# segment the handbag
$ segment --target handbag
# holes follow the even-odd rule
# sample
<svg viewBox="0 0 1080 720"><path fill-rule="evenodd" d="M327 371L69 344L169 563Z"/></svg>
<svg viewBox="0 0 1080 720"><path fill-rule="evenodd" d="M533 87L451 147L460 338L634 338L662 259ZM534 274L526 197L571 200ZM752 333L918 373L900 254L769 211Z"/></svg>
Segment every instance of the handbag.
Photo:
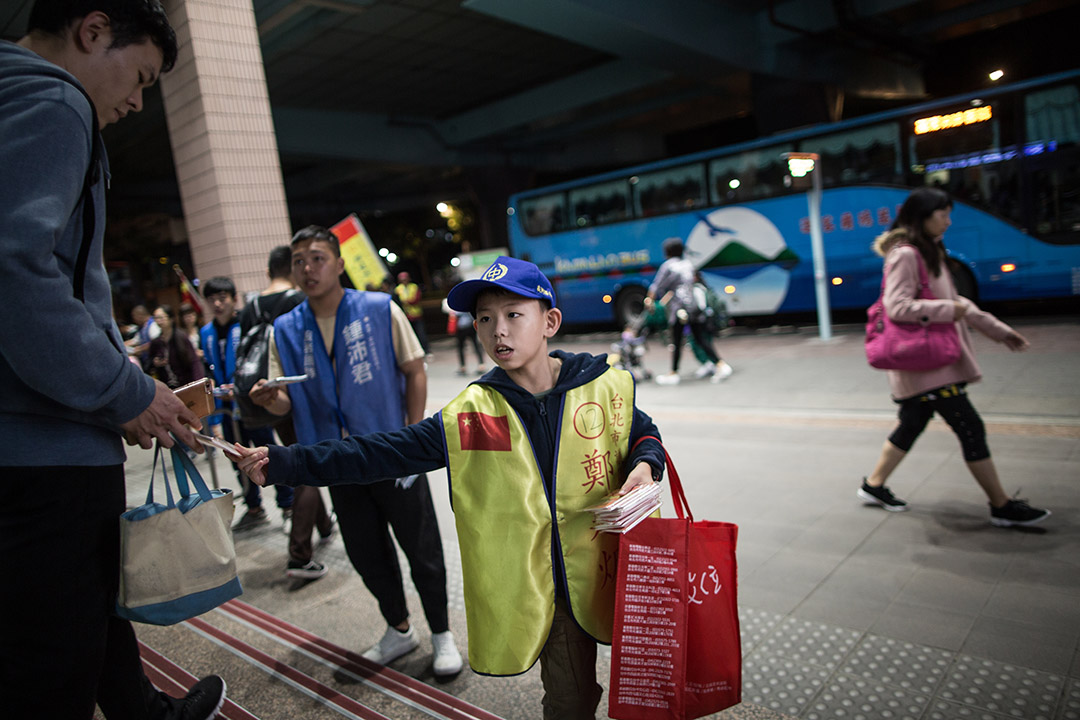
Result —
<svg viewBox="0 0 1080 720"><path fill-rule="evenodd" d="M671 491L677 519L648 518L620 536L608 716L620 720L686 720L708 715L741 702L741 650L737 598L736 557L737 526L726 522L694 521L677 472L665 448Z"/></svg>
<svg viewBox="0 0 1080 720"><path fill-rule="evenodd" d="M156 625L171 625L204 613L241 594L242 590L237 574L235 551L232 538L233 498L230 489L209 490L180 442L171 449L174 473L179 496L175 502L160 445L155 447L154 462L146 503L121 515L121 574L116 614L129 620ZM167 505L154 502L154 478L159 460L165 481Z"/></svg>
<svg viewBox="0 0 1080 720"><path fill-rule="evenodd" d="M897 322L889 318L883 304L885 277L883 272L881 295L867 311L868 320L866 325L865 350L869 364L874 368L890 370L924 371L936 369L956 362L961 357L961 346L955 323ZM923 258L916 252L919 266L920 282L918 297L925 299L936 299L930 289L927 271Z"/></svg>

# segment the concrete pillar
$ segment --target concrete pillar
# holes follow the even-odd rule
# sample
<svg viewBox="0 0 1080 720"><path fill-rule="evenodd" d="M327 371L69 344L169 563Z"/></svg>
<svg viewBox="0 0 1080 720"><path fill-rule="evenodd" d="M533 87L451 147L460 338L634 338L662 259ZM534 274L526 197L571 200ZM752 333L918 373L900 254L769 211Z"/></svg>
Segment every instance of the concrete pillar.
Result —
<svg viewBox="0 0 1080 720"><path fill-rule="evenodd" d="M205 280L218 274L233 278L240 294L265 287L268 252L275 246L289 241L291 230L252 0L165 0L164 5L181 47L175 68L161 77L162 93L196 277Z"/></svg>

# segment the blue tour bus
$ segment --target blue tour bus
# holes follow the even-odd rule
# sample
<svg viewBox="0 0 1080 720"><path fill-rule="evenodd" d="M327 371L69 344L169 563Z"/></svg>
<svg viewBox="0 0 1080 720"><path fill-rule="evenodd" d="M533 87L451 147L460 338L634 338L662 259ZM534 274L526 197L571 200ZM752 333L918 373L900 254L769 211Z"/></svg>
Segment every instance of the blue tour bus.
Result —
<svg viewBox="0 0 1080 720"><path fill-rule="evenodd" d="M778 135L523 192L510 197L508 209L510 253L537 263L554 283L566 324L624 324L640 310L647 287L663 259L661 247L665 238L680 237L706 283L724 298L732 315L763 315L812 311L816 306L805 188L793 187L783 152L817 152L823 189L821 212L830 304L833 309L867 308L880 291L881 261L870 249L873 239L890 225L911 188L932 184L951 192L955 203L952 226L944 238L959 291L982 301L1080 296L1080 69L1028 81Z"/></svg>

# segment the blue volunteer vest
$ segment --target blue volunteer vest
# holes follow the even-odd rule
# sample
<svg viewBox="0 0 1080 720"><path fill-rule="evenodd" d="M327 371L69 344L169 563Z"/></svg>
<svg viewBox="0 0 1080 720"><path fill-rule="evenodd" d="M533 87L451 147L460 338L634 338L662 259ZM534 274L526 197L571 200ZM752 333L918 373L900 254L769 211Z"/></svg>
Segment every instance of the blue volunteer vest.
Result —
<svg viewBox="0 0 1080 720"><path fill-rule="evenodd" d="M228 329L228 340L225 345L225 356L221 358L218 340L213 321L200 328L200 340L206 361L209 366L216 386L232 383L236 367L236 351L241 338L239 322L233 322ZM221 424L223 417L220 413L209 417L210 424ZM215 398L215 408L220 411L224 407L221 398Z"/></svg>
<svg viewBox="0 0 1080 720"><path fill-rule="evenodd" d="M399 429L405 424L404 377L397 367L397 359L393 347L390 296L382 293L363 292L347 289L336 311L333 346L327 349L307 300L274 321L275 340L284 373L288 375L306 374L312 379L288 387L297 437L302 444L312 444L325 439L341 439L343 427L351 436Z"/></svg>

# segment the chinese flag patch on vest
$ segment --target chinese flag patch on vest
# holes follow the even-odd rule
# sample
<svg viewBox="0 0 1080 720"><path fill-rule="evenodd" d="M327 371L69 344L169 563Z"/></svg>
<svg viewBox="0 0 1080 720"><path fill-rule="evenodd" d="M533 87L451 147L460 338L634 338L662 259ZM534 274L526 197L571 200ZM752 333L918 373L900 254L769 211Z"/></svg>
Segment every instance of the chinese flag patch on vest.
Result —
<svg viewBox="0 0 1080 720"><path fill-rule="evenodd" d="M458 423L460 438L461 450L481 450L511 452L511 442L508 418L504 416L493 416L478 412L463 412L458 414Z"/></svg>

